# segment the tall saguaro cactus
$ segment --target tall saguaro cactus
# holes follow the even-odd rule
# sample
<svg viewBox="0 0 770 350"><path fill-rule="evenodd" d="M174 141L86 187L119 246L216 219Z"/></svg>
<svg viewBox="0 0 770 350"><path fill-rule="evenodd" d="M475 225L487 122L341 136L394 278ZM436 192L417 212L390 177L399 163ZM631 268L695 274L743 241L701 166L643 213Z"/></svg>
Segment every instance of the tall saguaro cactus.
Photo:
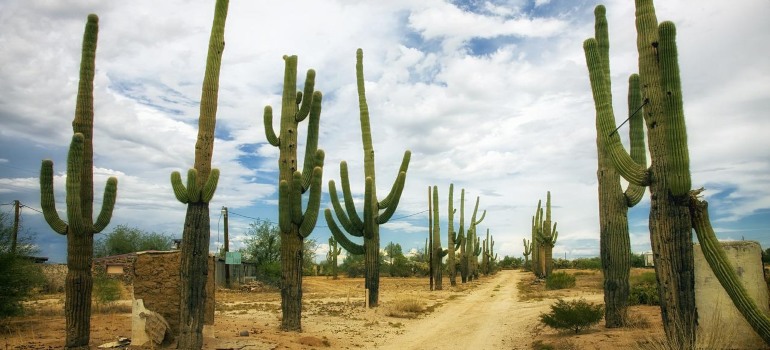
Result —
<svg viewBox="0 0 770 350"><path fill-rule="evenodd" d="M443 279L442 262L443 257L447 255L449 250L454 248L450 246L447 250L442 249L441 243L440 232L439 205L439 198L437 186L433 187L432 195L433 207L432 205L433 216L432 241L433 245L432 250L433 254L432 269L434 284L434 290L443 290L442 279Z"/></svg>
<svg viewBox="0 0 770 350"><path fill-rule="evenodd" d="M171 175L171 181L175 196L181 202L187 205L181 248L180 284L180 326L177 347L181 349L200 349L203 344L202 330L205 312L204 306L207 296L206 287L208 272L208 257L210 233L209 203L215 192L219 176L219 170L211 168L218 101L219 76L224 45L224 32L229 0L217 0L208 49L205 75L203 80L195 155L194 168L188 170L187 187L182 182L180 173L175 171Z"/></svg>
<svg viewBox="0 0 770 350"><path fill-rule="evenodd" d="M526 269L529 264L529 257L532 252L532 243L531 241L527 241L525 237L523 240L523 244L524 248L523 251L523 255L525 260L524 262L524 266Z"/></svg>
<svg viewBox="0 0 770 350"><path fill-rule="evenodd" d="M540 260L541 270L546 278L552 271L553 260L552 255L552 251L558 237L558 233L556 229L556 223L554 223L552 227L551 214L551 200L550 191L548 191L546 203L545 218L540 225L540 229L537 240L542 259Z"/></svg>
<svg viewBox="0 0 770 350"><path fill-rule="evenodd" d="M282 315L281 329L289 331L301 331L301 319L303 240L310 235L316 224L320 205L324 152L317 147L322 98L322 94L314 89L315 70L308 70L304 87L304 93L297 91L297 56L284 56L285 67L280 128L280 134L276 136L272 124L272 107L266 106L264 113L264 124L268 143L280 149L279 162L279 224L281 232L281 277ZM303 172L298 171L297 151L298 124L309 116L309 120ZM302 194L310 190L306 212L302 212Z"/></svg>
<svg viewBox="0 0 770 350"><path fill-rule="evenodd" d="M639 164L624 150L618 135L614 132L615 124L609 84L607 52L608 48L602 29L595 38L587 39L583 45L586 57L596 111L600 143L605 147L617 172L632 185L649 186L651 197L650 232L665 332L670 341L689 348L694 344L697 312L695 307L693 246L691 230L692 226L687 197L690 187L689 159L675 38L675 25L669 21L658 24L652 0L636 0L636 18L639 82L644 103L644 115L651 159L651 168ZM603 8L597 8L596 15L600 22L605 22Z"/></svg>
<svg viewBox="0 0 770 350"><path fill-rule="evenodd" d="M629 208L635 206L642 198L646 188L630 183L624 193L621 187L620 176L613 165L608 151L604 145L598 112L596 117L598 165L597 177L598 181L600 233L600 253L604 278L605 324L608 328L622 327L627 317L627 311L629 291L630 257L631 250L627 215ZM643 116L635 114L643 108L639 84L639 75L633 74L629 77L628 100L630 151L630 155L634 162L642 166L646 166L646 161L643 125ZM600 5L595 8L595 35L599 51L605 86L609 89L611 85L609 70L609 41L605 7Z"/></svg>
<svg viewBox="0 0 770 350"><path fill-rule="evenodd" d="M363 51L358 48L356 57L357 61L356 66L357 85L364 157L365 190L364 199L363 219L357 214L350 188L346 161L340 162L340 177L344 196L345 210L341 206L333 179L329 181L329 191L335 213L343 228L351 235L357 237L363 237L363 244L355 244L345 236L335 222L330 209L325 209L325 217L331 231L337 241L351 254L365 254L365 285L369 292L369 306L374 307L378 306L379 284L379 225L386 223L392 216L395 211L401 196L404 186L411 153L409 150L405 151L399 172L389 194L383 199L378 201L376 191L374 153L371 134L368 106L366 101L363 70Z"/></svg>
<svg viewBox="0 0 770 350"><path fill-rule="evenodd" d="M454 227L454 215L456 210L453 203L453 184L450 184L448 202L448 235L447 258L447 265L449 274L450 284L452 286L456 286L456 279L457 271L455 254L462 245L463 243L462 235L458 235Z"/></svg>
<svg viewBox="0 0 770 350"><path fill-rule="evenodd" d="M91 298L93 282L91 269L93 254L93 235L102 231L109 223L114 207L117 190L117 179L111 176L106 183L101 211L96 221L93 221L93 86L98 29L98 18L94 13L88 16L83 38L79 81L75 115L72 125L74 133L68 153L66 187L67 221L62 220L56 212L53 184L53 161L43 160L41 166L40 184L41 190L41 205L46 221L54 231L67 237L67 265L68 269L65 285L65 319L66 325L65 348L76 348L88 346L90 335Z"/></svg>

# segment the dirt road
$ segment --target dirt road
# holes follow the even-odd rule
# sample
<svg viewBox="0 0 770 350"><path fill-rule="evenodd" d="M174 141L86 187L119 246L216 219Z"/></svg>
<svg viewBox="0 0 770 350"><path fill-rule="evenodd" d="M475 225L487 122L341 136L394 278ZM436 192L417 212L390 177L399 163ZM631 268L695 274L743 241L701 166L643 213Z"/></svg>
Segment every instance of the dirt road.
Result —
<svg viewBox="0 0 770 350"><path fill-rule="evenodd" d="M519 302L517 284L524 272L509 270L499 271L492 279L487 280L470 294L451 300L441 307L440 312L433 313L409 326L404 333L398 336L398 341L382 345L383 349L531 349L532 329L537 322L537 318L549 302Z"/></svg>

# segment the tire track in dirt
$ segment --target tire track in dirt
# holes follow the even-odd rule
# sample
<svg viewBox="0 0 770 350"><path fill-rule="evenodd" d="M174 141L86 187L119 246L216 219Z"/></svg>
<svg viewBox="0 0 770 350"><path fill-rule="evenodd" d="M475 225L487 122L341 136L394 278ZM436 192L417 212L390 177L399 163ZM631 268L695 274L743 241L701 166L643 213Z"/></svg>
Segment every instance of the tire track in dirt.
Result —
<svg viewBox="0 0 770 350"><path fill-rule="evenodd" d="M382 344L377 348L386 349L530 349L533 327L537 322L537 317L546 306L547 302L519 302L517 284L525 272L509 270L499 271L492 279L486 281L467 296L450 301L430 315L409 325L405 332L392 341Z"/></svg>

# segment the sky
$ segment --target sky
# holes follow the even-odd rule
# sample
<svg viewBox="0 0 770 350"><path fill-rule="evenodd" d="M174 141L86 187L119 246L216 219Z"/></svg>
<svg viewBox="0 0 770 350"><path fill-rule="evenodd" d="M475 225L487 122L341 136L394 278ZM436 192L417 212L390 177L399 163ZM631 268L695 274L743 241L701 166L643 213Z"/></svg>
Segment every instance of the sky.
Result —
<svg viewBox="0 0 770 350"><path fill-rule="evenodd" d="M423 248L428 232L427 187L439 186L442 242L446 246L448 185L454 183L455 208L459 208L459 190L465 188L466 222L477 197L487 217L479 226L480 236L490 230L498 256L521 256L524 238L529 239L537 202L551 192L553 217L560 231L553 256L571 258L599 256L595 112L581 42L593 36L594 0L386 1L321 0L307 1L230 1L222 63L213 165L222 172L211 206L211 251L223 244L221 208L228 207L231 251L240 248L254 219L277 222L277 149L266 142L261 111L267 104L280 111L284 55L299 55L299 72L316 69L316 89L324 93L318 144L326 152L321 209L330 207L327 182L332 179L339 185L339 163L347 160L354 199L360 209L363 198L363 155L355 80L355 51L362 47L379 194L389 192L405 149L413 152L405 186L395 217L381 227L381 245L398 242L405 252ZM100 15L100 29L96 60L94 140L95 212L99 210L106 177L118 177L118 199L107 234L120 224L181 238L186 206L174 199L169 173L192 168L202 79L215 1L0 0L0 182L0 210L10 211L13 199L22 201L22 226L50 262L66 262L66 238L51 231L40 214L39 173L41 159L53 159L57 208L64 218L64 178L76 95L83 29L89 12ZM770 1L746 0L739 2L669 0L656 3L658 19L676 22L693 188L705 187L713 226L720 240L758 240L765 249L770 245L770 139L765 135L770 126ZM609 25L612 89L616 117L626 117L627 77L637 69L633 1L605 1ZM650 251L648 223L649 190L641 203L628 212L633 252ZM323 261L330 233L322 214L310 238L319 242L316 261ZM299 130L302 159L306 124ZM619 130L627 139L627 125Z"/></svg>

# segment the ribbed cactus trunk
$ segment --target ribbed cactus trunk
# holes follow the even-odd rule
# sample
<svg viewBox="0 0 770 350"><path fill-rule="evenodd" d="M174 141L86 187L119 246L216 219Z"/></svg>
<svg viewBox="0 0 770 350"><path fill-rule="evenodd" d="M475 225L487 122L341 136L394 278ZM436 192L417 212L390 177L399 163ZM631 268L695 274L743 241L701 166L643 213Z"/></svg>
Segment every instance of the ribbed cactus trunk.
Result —
<svg viewBox="0 0 770 350"><path fill-rule="evenodd" d="M476 233L477 227L485 218L486 210L484 210L480 219L476 220L480 199L478 196L474 208L464 242L466 243L466 254L463 255L466 257L467 273L467 281L471 281L477 277L478 258L481 253L480 243Z"/></svg>
<svg viewBox="0 0 770 350"><path fill-rule="evenodd" d="M338 257L341 252L341 248L339 248L336 240L331 236L328 241L329 243L329 251L327 254L327 260L330 264L331 274L334 280L338 279L338 273L337 275L338 265Z"/></svg>
<svg viewBox="0 0 770 350"><path fill-rule="evenodd" d="M441 245L440 230L439 205L439 198L437 186L433 186L432 197L433 204L432 208L433 214L433 223L432 238L433 248L432 246L433 254L432 267L434 283L434 290L442 290L443 286L442 281L443 277L442 260L447 253L447 251L443 250Z"/></svg>
<svg viewBox="0 0 770 350"><path fill-rule="evenodd" d="M221 61L224 48L224 31L229 1L225 0L217 0L208 48L207 59L202 87L197 140L195 146L194 168L188 170L187 186L183 185L180 172L173 172L170 178L176 199L187 205L181 248L180 285L180 326L177 341L177 349L201 349L203 345L204 305L207 298L206 286L208 279L208 251L210 235L209 203L215 192L219 176L219 169L211 169L218 102L218 92Z"/></svg>
<svg viewBox="0 0 770 350"><path fill-rule="evenodd" d="M453 184L450 183L448 201L448 234L447 263L450 285L452 286L456 286L456 277L457 273L455 253L461 240L460 240L455 231L454 224L454 215L455 211L453 201Z"/></svg>
<svg viewBox="0 0 770 350"><path fill-rule="evenodd" d="M117 181L113 176L109 178L105 188L102 209L95 223L92 216L93 212L93 85L95 66L95 57L98 33L98 17L93 14L88 16L83 38L79 81L75 115L72 125L74 134L68 151L66 187L67 222L63 221L56 210L53 183L53 162L45 159L41 165L40 185L41 189L41 205L45 219L54 231L67 237L67 264L68 270L65 282L65 349L87 347L90 340L91 299L93 282L91 269L93 254L93 234L101 232L109 223L116 199Z"/></svg>
<svg viewBox="0 0 770 350"><path fill-rule="evenodd" d="M624 150L617 134L613 132L615 125L605 70L600 45L595 38L587 39L584 44L601 136L617 171L631 184L650 187L651 205L649 225L664 327L669 342L683 348L691 348L694 344L697 313L695 304L694 281L694 266L692 250L692 224L687 197L690 187L689 159L682 101L674 26L670 21L658 24L652 0L636 0L636 20L639 73L651 162L650 169L636 163L630 155Z"/></svg>
<svg viewBox="0 0 770 350"><path fill-rule="evenodd" d="M641 199L645 191L644 187L630 184L624 193L621 188L620 177L613 164L608 151L604 145L598 113L596 119L598 166L597 177L598 181L600 232L600 255L604 278L605 324L608 328L624 327L626 321L629 292L630 258L631 250L627 215L629 207L636 205ZM631 156L636 163L646 167L646 161L642 113L637 113L643 108L638 75L634 74L629 77L628 97L629 133L631 148ZM606 88L611 87L609 64L609 41L605 7L600 5L595 9L595 35L600 52L601 65L604 75Z"/></svg>
<svg viewBox="0 0 770 350"><path fill-rule="evenodd" d="M302 289L302 268L304 249L304 240L313 230L317 220L320 203L324 152L317 148L322 98L322 93L314 91L315 73L311 68L307 73L303 92L297 92L297 56L284 56L284 76L279 135L275 134L272 123L272 108L266 105L263 118L266 136L269 143L279 149L278 165L279 169L278 185L279 189L279 225L281 233L281 279L280 286L282 300L281 304L282 312L281 329L287 331L301 331ZM297 153L299 123L307 118L309 120L303 171L299 172L299 163ZM302 194L310 192L306 212L302 211Z"/></svg>
<svg viewBox="0 0 770 350"><path fill-rule="evenodd" d="M398 175L388 195L379 202L376 192L374 153L372 141L368 106L366 101L363 68L363 51L358 48L356 58L356 76L361 130L364 155L364 167L365 181L363 221L356 211L348 179L347 163L343 161L340 165L340 174L343 190L345 209L342 209L333 179L329 181L329 189L330 197L335 213L343 228L351 235L357 237L363 237L363 245L356 244L349 240L337 225L328 207L325 211L325 217L331 231L335 238L349 253L358 255L365 254L365 285L369 293L369 307L378 307L379 287L379 250L380 244L379 225L386 223L392 216L396 209L404 186L411 152L407 150L404 154Z"/></svg>
<svg viewBox="0 0 770 350"><path fill-rule="evenodd" d="M464 227L464 201L465 193L464 189L461 189L460 209L459 228L458 236L461 242L460 245L460 253L458 258L460 267L461 283L467 283L468 269L467 263L468 261L467 256L468 252L466 251L467 243L468 239Z"/></svg>

